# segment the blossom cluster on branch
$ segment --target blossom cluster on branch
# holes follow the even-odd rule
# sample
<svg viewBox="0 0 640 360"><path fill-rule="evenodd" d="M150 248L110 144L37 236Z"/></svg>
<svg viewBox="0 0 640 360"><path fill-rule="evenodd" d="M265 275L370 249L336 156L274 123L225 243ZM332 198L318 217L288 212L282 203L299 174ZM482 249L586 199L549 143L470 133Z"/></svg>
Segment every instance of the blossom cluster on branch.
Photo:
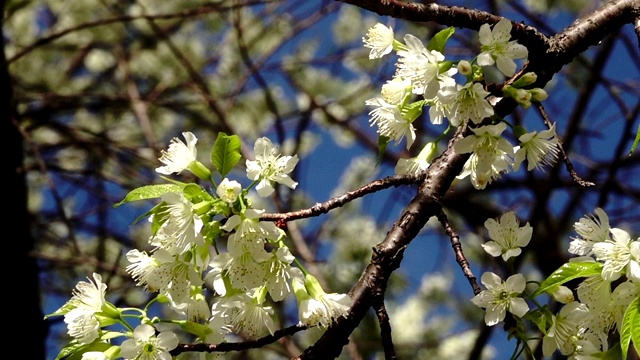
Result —
<svg viewBox="0 0 640 360"><path fill-rule="evenodd" d="M287 234L272 222L260 222L260 216L265 210L254 208L247 194L254 187L260 197L272 195L275 182L295 190L297 184L290 176L298 161L298 156L283 156L267 137L259 138L254 145L255 160L246 160L246 173L252 184L244 188L239 182L225 177L241 159L239 137L220 133L213 147L211 158L216 171L209 169L197 159L196 136L189 132L183 132L184 141L174 138L159 159L164 165L155 169L159 174L168 175L189 171L202 180L210 182L215 190L212 194L199 184L173 181L167 184L145 186L132 190L119 205L127 202L159 198L161 202L147 213L153 232L147 243L153 248L150 252L133 249L126 254L129 265L125 268L139 286L156 295L144 309L118 308L106 299L107 286L95 272L89 282L79 282L70 300L50 316L63 316L72 340L60 353L58 359L73 354L82 355L83 360L110 359L121 357L128 359L170 359L170 351L179 345L175 332L162 325L171 324L194 336L200 343L220 343L228 340L232 334L252 339L267 334L273 335L277 328L274 312L268 301L279 302L292 295L297 299L300 326L327 328L337 319L347 315L352 300L346 294L328 293L291 253L285 242ZM162 303L182 316L179 320L149 315L150 306L156 302ZM112 341L118 338L126 338L119 344ZM216 173L221 180L216 184Z"/></svg>
<svg viewBox="0 0 640 360"><path fill-rule="evenodd" d="M533 290L528 293L526 277L520 273L513 274L503 281L500 276L492 272L485 272L480 279L486 288L472 299L473 304L485 309L485 323L492 326L504 321L508 312L512 314L516 325L510 325L512 334L519 341L515 354L525 351L532 353L528 342L537 336L526 333L524 322L532 322L543 335L542 348L544 356L552 356L555 351L576 360L592 360L602 358L625 358L630 345L632 334L637 332L640 320L640 238L633 239L627 231L610 227L608 217L602 209L597 208L594 215L587 215L574 224L574 229L579 235L571 241L569 252L577 256L553 273ZM491 240L482 246L492 256L502 256L503 260L512 265L511 258L519 255L522 247L527 245L532 235L530 225L520 227L513 212L507 212L497 221L490 219L485 223ZM559 311L552 311L548 305L541 305L536 297L546 294L559 303L564 304ZM563 284L575 279L583 279L574 292ZM618 341L611 337L612 330L621 335ZM530 310L529 303L534 304L536 309Z"/></svg>

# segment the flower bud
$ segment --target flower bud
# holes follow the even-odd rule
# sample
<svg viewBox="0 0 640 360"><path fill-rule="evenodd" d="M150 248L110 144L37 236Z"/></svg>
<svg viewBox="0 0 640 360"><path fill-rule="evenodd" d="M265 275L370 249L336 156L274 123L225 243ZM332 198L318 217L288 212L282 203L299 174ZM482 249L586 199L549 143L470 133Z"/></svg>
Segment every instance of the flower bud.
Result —
<svg viewBox="0 0 640 360"><path fill-rule="evenodd" d="M412 89L411 81L408 79L404 80L399 77L395 77L391 80L387 81L387 83L382 86L381 93L382 98L388 103L394 105L399 105L404 101L406 96L411 94L411 87Z"/></svg>
<svg viewBox="0 0 640 360"><path fill-rule="evenodd" d="M540 88L533 88L535 89L530 89L529 91L532 97L532 100L538 102L545 100L549 97L546 91Z"/></svg>
<svg viewBox="0 0 640 360"><path fill-rule="evenodd" d="M465 60L461 60L458 64L457 67L458 71L461 75L468 76L472 74L473 70L472 66L469 62Z"/></svg>
<svg viewBox="0 0 640 360"><path fill-rule="evenodd" d="M564 286L558 286L548 291L551 296L557 301L564 304L567 304L573 301L574 301L574 297L573 293L568 287Z"/></svg>
<svg viewBox="0 0 640 360"><path fill-rule="evenodd" d="M521 88L528 85L532 84L537 80L537 76L534 72L529 72L524 74L513 83L512 86L516 88Z"/></svg>

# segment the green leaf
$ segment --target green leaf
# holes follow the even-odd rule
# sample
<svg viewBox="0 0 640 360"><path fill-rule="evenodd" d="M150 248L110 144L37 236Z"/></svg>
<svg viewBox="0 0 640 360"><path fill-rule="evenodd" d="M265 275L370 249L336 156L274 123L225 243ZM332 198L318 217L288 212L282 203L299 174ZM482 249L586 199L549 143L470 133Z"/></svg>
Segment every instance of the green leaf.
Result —
<svg viewBox="0 0 640 360"><path fill-rule="evenodd" d="M606 360L617 360L622 359L622 354L620 346L620 343L616 343L614 346L609 348L606 352L601 352L590 355L592 356L599 359Z"/></svg>
<svg viewBox="0 0 640 360"><path fill-rule="evenodd" d="M450 37L454 34L456 28L450 27L442 30L437 33L429 42L427 46L427 50L434 50L444 54L445 47L446 43Z"/></svg>
<svg viewBox="0 0 640 360"><path fill-rule="evenodd" d="M595 262L570 262L563 265L555 271L545 280L542 283L532 296L535 297L556 287L574 279L601 274L603 264Z"/></svg>
<svg viewBox="0 0 640 360"><path fill-rule="evenodd" d="M631 156L637 147L640 141L640 124L639 124L634 142L633 143L629 153L629 156Z"/></svg>
<svg viewBox="0 0 640 360"><path fill-rule="evenodd" d="M385 136L379 136L378 141L378 155L377 159L376 166L380 165L381 161L382 161L382 157L391 139Z"/></svg>
<svg viewBox="0 0 640 360"><path fill-rule="evenodd" d="M240 138L236 135L229 136L221 132L218 135L214 144L211 156L212 162L222 177L229 173L242 157L240 150L241 148L241 143Z"/></svg>
<svg viewBox="0 0 640 360"><path fill-rule="evenodd" d="M622 323L621 329L620 340L622 352L622 359L627 359L627 356L630 344L632 343L636 351L640 353L640 297L636 297L631 303L625 312Z"/></svg>
<svg viewBox="0 0 640 360"><path fill-rule="evenodd" d="M107 343L98 341L90 344L80 344L77 340L73 340L63 348L61 350L55 359L56 360L81 360L82 356L85 352L94 351L98 351L103 352L111 346Z"/></svg>
<svg viewBox="0 0 640 360"><path fill-rule="evenodd" d="M553 321L553 313L549 309L547 305L544 305L543 307L530 311L525 314L524 318L534 323L543 334L546 334L548 329L551 325Z"/></svg>
<svg viewBox="0 0 640 360"><path fill-rule="evenodd" d="M149 185L140 187L133 190L127 194L123 200L115 204L114 207L118 207L125 203L142 200L157 198L161 196L166 193L173 192L181 192L182 190L181 186L174 184L159 184L157 185Z"/></svg>

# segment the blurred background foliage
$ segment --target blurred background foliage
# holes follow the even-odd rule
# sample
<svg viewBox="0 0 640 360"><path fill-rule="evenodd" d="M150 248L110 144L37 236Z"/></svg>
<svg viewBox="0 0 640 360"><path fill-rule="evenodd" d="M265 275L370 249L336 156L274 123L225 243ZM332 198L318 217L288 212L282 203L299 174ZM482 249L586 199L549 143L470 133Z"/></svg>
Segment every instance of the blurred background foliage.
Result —
<svg viewBox="0 0 640 360"><path fill-rule="evenodd" d="M399 40L407 32L426 40L443 26L432 23L411 23L380 16L337 1L241 0L231 1L159 0L11 0L4 3L3 32L14 96L14 116L24 139L23 155L28 187L29 223L40 282L24 286L39 287L41 311L50 313L67 300L74 285L95 270L108 281L110 299L118 305L141 306L150 296L136 288L125 272L125 253L133 247L144 248L150 232L145 220L133 226L132 221L155 204L149 202L112 208L131 188L164 181L154 171L160 150L183 131L192 131L198 137L201 160L208 165L209 151L218 132L238 134L243 140L243 153L250 158L254 140L267 135L287 154L297 153L302 158L293 177L301 184L294 193L280 188L272 200L257 203L273 213L305 208L391 174L398 158L413 156L401 146L390 146L376 167L377 138L369 123L364 101L377 95L381 85L393 75L393 59L370 61L360 39L376 21L393 27ZM598 185L584 189L572 182L562 163L544 172L514 172L479 193L464 180L454 186L443 205L461 237L475 274L502 266L483 255L480 244L487 238L481 224L507 210L514 210L534 227L534 239L517 266L534 278L541 278L565 261L573 223L599 205L608 212L612 224L639 234L640 152L627 156L638 122L640 83L640 53L631 27L625 27L565 67L546 88L551 97L544 103L579 174ZM447 237L436 223L430 223L411 246L386 295L399 357L417 359L506 358L495 346L506 336L482 325L482 313L468 301L473 296L454 260ZM416 189L409 187L392 189L355 201L322 217L289 223L289 241L297 256L334 292L347 292L370 260L372 246L380 242ZM438 3L481 9L535 26L548 36L562 29L577 17L601 5L599 1L450 0ZM320 334L311 329L262 349L221 355L231 359L272 359L296 356ZM355 359L383 358L377 322L373 313L357 329L342 356ZM451 59L472 58L479 52L475 31L458 29L446 49ZM52 359L68 337L60 318L47 320L46 359ZM516 111L509 120L535 131L544 128L540 117L534 109ZM414 150L441 133L445 128L431 126L427 116L415 121L420 132ZM295 305L286 302L278 308L281 327L297 322ZM231 176L248 183L242 171Z"/></svg>

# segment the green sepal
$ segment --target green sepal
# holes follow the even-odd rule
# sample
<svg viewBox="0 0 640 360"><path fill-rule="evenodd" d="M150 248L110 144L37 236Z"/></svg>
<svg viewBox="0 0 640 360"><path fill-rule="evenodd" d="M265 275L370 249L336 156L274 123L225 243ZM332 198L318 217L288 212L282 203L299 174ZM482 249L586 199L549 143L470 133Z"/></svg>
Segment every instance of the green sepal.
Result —
<svg viewBox="0 0 640 360"><path fill-rule="evenodd" d="M615 360L624 359L621 351L621 347L620 343L616 343L615 345L611 347L605 352L601 352L589 355L593 357L604 360Z"/></svg>
<svg viewBox="0 0 640 360"><path fill-rule="evenodd" d="M444 55L445 46L449 38L453 35L455 31L455 27L450 27L442 30L435 34L432 39L428 42L427 47L428 50L434 50L439 52Z"/></svg>
<svg viewBox="0 0 640 360"><path fill-rule="evenodd" d="M230 172L237 163L238 163L242 156L240 151L241 147L241 143L240 138L236 135L229 136L222 132L220 132L217 137L213 147L211 157L213 165L223 177Z"/></svg>
<svg viewBox="0 0 640 360"><path fill-rule="evenodd" d="M524 318L534 323L543 334L546 334L548 329L551 325L553 321L553 313L549 309L547 305L528 312L524 316Z"/></svg>
<svg viewBox="0 0 640 360"><path fill-rule="evenodd" d="M640 297L636 297L625 311L621 327L620 342L623 360L627 359L628 351L632 342L636 352L640 353Z"/></svg>
<svg viewBox="0 0 640 360"><path fill-rule="evenodd" d="M597 275L599 275L602 271L603 264L595 262L570 262L563 265L555 271L546 279L542 283L532 296L535 297L569 281L579 278Z"/></svg>
<svg viewBox="0 0 640 360"><path fill-rule="evenodd" d="M105 331L100 338L103 340L108 340L120 337L126 336L126 334L121 332L115 331Z"/></svg>
<svg viewBox="0 0 640 360"><path fill-rule="evenodd" d="M382 158L391 139L389 137L383 136L379 136L378 141L378 155L377 159L376 166L380 165Z"/></svg>
<svg viewBox="0 0 640 360"><path fill-rule="evenodd" d="M201 339L205 339L207 335L211 333L212 329L205 325L190 321L184 320L182 321L177 321L173 323L176 323L185 331L196 336Z"/></svg>
<svg viewBox="0 0 640 360"><path fill-rule="evenodd" d="M423 108L427 104L427 100L421 100L402 106L400 111L402 118L409 122L413 122L422 114Z"/></svg>
<svg viewBox="0 0 640 360"><path fill-rule="evenodd" d="M44 316L44 320L45 320L51 317L57 316L61 316L66 314L72 310L76 308L77 307L69 302L67 302L57 310L54 312Z"/></svg>
<svg viewBox="0 0 640 360"><path fill-rule="evenodd" d="M125 203L149 199L158 198L162 196L163 194L173 192L179 192L183 189L181 186L174 184L159 184L155 185L149 185L140 187L133 190L128 193L123 200L115 204L114 203L114 208L120 206Z"/></svg>
<svg viewBox="0 0 640 360"><path fill-rule="evenodd" d="M640 142L640 125L639 123L635 139L630 150L629 155L630 156L631 156L637 147Z"/></svg>

